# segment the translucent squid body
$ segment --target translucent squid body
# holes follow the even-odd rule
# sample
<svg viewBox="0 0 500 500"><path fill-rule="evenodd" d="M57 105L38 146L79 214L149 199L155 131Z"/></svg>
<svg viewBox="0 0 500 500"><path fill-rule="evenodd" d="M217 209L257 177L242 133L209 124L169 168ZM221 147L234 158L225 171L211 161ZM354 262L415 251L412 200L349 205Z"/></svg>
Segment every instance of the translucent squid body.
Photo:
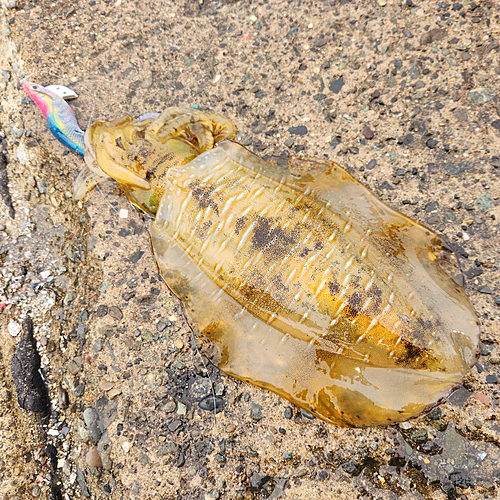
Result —
<svg viewBox="0 0 500 500"><path fill-rule="evenodd" d="M221 115L181 108L168 108L162 114L95 123L85 132L85 166L76 182L75 193L79 199L105 176L117 180L133 205L155 217L150 229L154 253L163 279L173 293L183 302L189 323L216 346L216 363L223 372L273 391L324 420L341 426L363 426L395 423L423 413L450 395L476 360L480 327L463 289L450 276L457 271L452 254L439 235L386 205L338 165L330 161L294 159L285 167L265 161L232 140L237 132L231 121Z"/></svg>

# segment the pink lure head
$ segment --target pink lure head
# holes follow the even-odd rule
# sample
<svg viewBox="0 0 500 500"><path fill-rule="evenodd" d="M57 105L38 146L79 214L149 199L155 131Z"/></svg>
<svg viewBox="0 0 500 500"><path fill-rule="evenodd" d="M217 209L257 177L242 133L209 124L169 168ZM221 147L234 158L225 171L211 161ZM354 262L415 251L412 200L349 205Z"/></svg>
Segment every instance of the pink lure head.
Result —
<svg viewBox="0 0 500 500"><path fill-rule="evenodd" d="M25 80L21 80L20 83L28 95L32 100L38 107L46 118L51 111L54 98L58 97L56 94L39 85Z"/></svg>

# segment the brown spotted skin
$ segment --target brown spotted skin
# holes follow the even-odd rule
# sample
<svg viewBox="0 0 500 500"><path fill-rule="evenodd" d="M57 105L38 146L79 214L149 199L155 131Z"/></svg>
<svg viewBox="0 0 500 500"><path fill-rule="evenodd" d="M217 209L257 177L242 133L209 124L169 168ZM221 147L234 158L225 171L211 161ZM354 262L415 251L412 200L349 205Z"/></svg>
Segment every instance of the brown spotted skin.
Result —
<svg viewBox="0 0 500 500"><path fill-rule="evenodd" d="M276 392L328 422L348 426L387 424L416 416L447 396L475 361L479 334L476 317L462 289L442 269L449 257L436 234L386 206L335 163L312 160L293 160L287 169L263 161L241 146L226 139L213 148L207 148L195 158L164 169L150 191L161 189L162 196L151 231L154 251L163 278L174 293L183 301L190 323L219 348L218 366L225 372ZM159 148L154 137L164 124L147 133L141 150L147 150L148 162ZM199 132L192 119L176 116L177 121ZM205 120L203 131L221 129ZM191 141L198 148L201 141ZM133 191L126 194L134 200Z"/></svg>

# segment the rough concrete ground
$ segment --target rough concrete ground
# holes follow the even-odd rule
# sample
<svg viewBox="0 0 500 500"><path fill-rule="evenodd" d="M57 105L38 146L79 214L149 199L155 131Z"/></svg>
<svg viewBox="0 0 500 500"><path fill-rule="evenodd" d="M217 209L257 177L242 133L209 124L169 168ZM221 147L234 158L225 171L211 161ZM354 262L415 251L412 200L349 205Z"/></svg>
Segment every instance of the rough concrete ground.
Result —
<svg viewBox="0 0 500 500"><path fill-rule="evenodd" d="M499 497L500 468L498 411L500 290L499 285L500 61L500 12L498 1L280 1L85 1L4 1L0 57L2 70L0 122L8 185L2 179L0 210L1 280L0 499L38 498L185 499L250 498L482 499ZM87 121L160 110L178 104L223 112L239 125L239 141L262 156L282 158L295 154L331 158L342 164L392 206L445 234L460 254L467 290L482 323L481 356L459 392L429 415L389 428L343 429L312 420L275 395L234 380L205 365L176 302L159 279L149 248L146 222L109 182L80 204L71 199L72 182L81 163L50 136L41 116L16 85L20 77L34 72L33 81L71 85L81 96L72 104L83 126ZM21 335L19 326L30 313L53 406L49 424L18 408L9 363ZM200 403L213 386L224 407L216 417Z"/></svg>

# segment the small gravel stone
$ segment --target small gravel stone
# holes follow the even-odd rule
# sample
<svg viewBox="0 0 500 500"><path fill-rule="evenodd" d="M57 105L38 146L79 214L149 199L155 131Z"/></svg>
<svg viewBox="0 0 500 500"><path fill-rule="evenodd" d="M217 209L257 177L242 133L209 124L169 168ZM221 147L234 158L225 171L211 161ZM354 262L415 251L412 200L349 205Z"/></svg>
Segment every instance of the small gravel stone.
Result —
<svg viewBox="0 0 500 500"><path fill-rule="evenodd" d="M182 428L182 421L177 419L175 420L174 420L168 425L168 429L172 432L174 432L180 428L181 426Z"/></svg>
<svg viewBox="0 0 500 500"><path fill-rule="evenodd" d="M75 375L82 371L83 367L83 360L79 355L72 360L68 363L67 368L68 371L73 375Z"/></svg>
<svg viewBox="0 0 500 500"><path fill-rule="evenodd" d="M7 327L9 334L13 337L14 337L18 336L21 330L21 325L15 321L13 320L12 320L8 323L8 327Z"/></svg>
<svg viewBox="0 0 500 500"><path fill-rule="evenodd" d="M436 41L440 41L446 37L447 33L448 32L444 29L440 28L435 28L430 30L423 35L422 36L419 42L423 45L432 43Z"/></svg>
<svg viewBox="0 0 500 500"><path fill-rule="evenodd" d="M304 136L305 135L309 132L308 131L307 127L300 125L301 126L293 127L289 128L289 132L294 135Z"/></svg>
<svg viewBox="0 0 500 500"><path fill-rule="evenodd" d="M136 252L132 254L129 258L129 262L134 263L136 263L141 259L145 252L143 251L136 251Z"/></svg>
<svg viewBox="0 0 500 500"><path fill-rule="evenodd" d="M44 194L47 193L47 184L45 179L40 179L37 184L38 184L38 190L40 194Z"/></svg>
<svg viewBox="0 0 500 500"><path fill-rule="evenodd" d="M93 347L94 352L98 352L102 351L104 343L103 339L99 338L100 339L97 339L93 345L92 349Z"/></svg>
<svg viewBox="0 0 500 500"><path fill-rule="evenodd" d="M251 417L253 420L260 421L262 418L262 406L252 401L251 406Z"/></svg>
<svg viewBox="0 0 500 500"><path fill-rule="evenodd" d="M77 466L76 471L77 469L77 479L78 485L79 485L83 496L89 499L90 495L86 482L86 480L85 475L81 468Z"/></svg>
<svg viewBox="0 0 500 500"><path fill-rule="evenodd" d="M441 408L433 408L435 409L431 410L427 416L428 419L432 420L436 420L442 417L442 412Z"/></svg>
<svg viewBox="0 0 500 500"><path fill-rule="evenodd" d="M156 328L158 332L162 332L167 328L168 324L165 322L161 320L156 324Z"/></svg>
<svg viewBox="0 0 500 500"><path fill-rule="evenodd" d="M475 204L482 212L487 211L492 209L492 198L490 193L486 193L476 200Z"/></svg>
<svg viewBox="0 0 500 500"><path fill-rule="evenodd" d="M428 436L427 431L425 428L415 428L417 429L413 429L410 433L410 436L411 440L418 444L425 443L423 442L427 441Z"/></svg>
<svg viewBox="0 0 500 500"><path fill-rule="evenodd" d="M93 408L87 408L83 413L83 418L89 432L91 440L95 443L99 441L101 434L98 424L99 419L99 415L97 411Z"/></svg>
<svg viewBox="0 0 500 500"><path fill-rule="evenodd" d="M177 406L176 402L174 401L170 401L163 405L162 410L166 413L171 413L175 411Z"/></svg>
<svg viewBox="0 0 500 500"><path fill-rule="evenodd" d="M287 407L284 412L284 417L287 419L291 419L293 414L292 409L293 408Z"/></svg>
<svg viewBox="0 0 500 500"><path fill-rule="evenodd" d="M224 400L221 398L216 396L215 399L212 395L208 395L200 401L199 405L201 409L208 411L214 411L215 406L215 413L218 413L222 411L225 405Z"/></svg>
<svg viewBox="0 0 500 500"><path fill-rule="evenodd" d="M368 163L365 168L368 170L372 170L377 164L377 160L375 159L371 159Z"/></svg>
<svg viewBox="0 0 500 500"><path fill-rule="evenodd" d="M315 419L315 416L302 408L300 410L302 416L310 420Z"/></svg>
<svg viewBox="0 0 500 500"><path fill-rule="evenodd" d="M341 90L345 83L343 77L341 77L337 79L330 82L329 87L329 88L333 93L338 94Z"/></svg>
<svg viewBox="0 0 500 500"><path fill-rule="evenodd" d="M369 140L373 139L374 137L374 133L368 125L362 129L362 133L365 138Z"/></svg>
<svg viewBox="0 0 500 500"><path fill-rule="evenodd" d="M476 105L482 105L490 101L494 98L496 93L495 89L483 87L481 88L472 89L469 93L472 102Z"/></svg>
<svg viewBox="0 0 500 500"><path fill-rule="evenodd" d="M498 382L498 377L494 374L490 374L486 376L486 382L489 384L497 384Z"/></svg>
<svg viewBox="0 0 500 500"><path fill-rule="evenodd" d="M314 42L314 46L319 48L322 47L328 43L328 40L324 38L320 37L317 37Z"/></svg>
<svg viewBox="0 0 500 500"><path fill-rule="evenodd" d="M251 487L254 489L259 489L263 487L270 480L270 476L266 476L256 473L254 473L251 478Z"/></svg>
<svg viewBox="0 0 500 500"><path fill-rule="evenodd" d="M88 465L98 468L102 468L102 462L98 452L97 446L93 446L93 447L89 449L87 453L85 458Z"/></svg>
<svg viewBox="0 0 500 500"><path fill-rule="evenodd" d="M178 445L172 442L166 442L158 449L157 456L164 456L170 454L176 454L178 450Z"/></svg>
<svg viewBox="0 0 500 500"><path fill-rule="evenodd" d="M109 315L113 318L117 320L121 320L123 318L123 314L121 310L121 309L116 306L112 306L109 310Z"/></svg>
<svg viewBox="0 0 500 500"><path fill-rule="evenodd" d="M138 457L138 460L141 465L146 466L150 461L148 455L142 452L141 452Z"/></svg>

